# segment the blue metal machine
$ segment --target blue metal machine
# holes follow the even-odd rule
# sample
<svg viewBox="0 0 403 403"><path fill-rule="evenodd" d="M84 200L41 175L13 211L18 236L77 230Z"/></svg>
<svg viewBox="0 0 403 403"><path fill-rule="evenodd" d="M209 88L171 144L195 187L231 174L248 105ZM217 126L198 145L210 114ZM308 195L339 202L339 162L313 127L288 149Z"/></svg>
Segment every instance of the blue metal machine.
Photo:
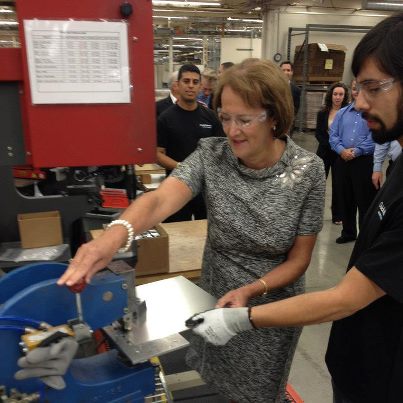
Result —
<svg viewBox="0 0 403 403"><path fill-rule="evenodd" d="M26 266L9 273L0 279L0 385L4 385L8 388L16 388L20 391L28 393L38 392L42 401L63 403L80 402L124 402L143 403L146 395L153 393L155 388L154 381L155 369L148 361L133 365L122 357L118 347L112 345L109 351L84 358L74 359L65 377L66 388L60 391L45 387L44 383L37 379L18 381L14 379L14 373L18 370L17 361L23 355L19 344L22 331L16 325L16 320L8 320L3 318L12 316L17 317L22 325L31 321L45 322L53 326L65 324L77 316L75 300L75 295L66 288L57 285L56 281L66 269L67 265L58 263L40 263ZM93 330L99 329L127 315L130 310L129 306L126 279L111 272L103 272L97 274L81 294L86 324Z"/></svg>

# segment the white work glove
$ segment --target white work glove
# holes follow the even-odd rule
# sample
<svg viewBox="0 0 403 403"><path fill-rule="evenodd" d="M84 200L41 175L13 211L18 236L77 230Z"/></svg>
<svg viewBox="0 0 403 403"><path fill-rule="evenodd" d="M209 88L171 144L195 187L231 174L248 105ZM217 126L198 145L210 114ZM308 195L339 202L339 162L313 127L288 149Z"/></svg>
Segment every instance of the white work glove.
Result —
<svg viewBox="0 0 403 403"><path fill-rule="evenodd" d="M34 377L39 377L46 385L59 390L65 388L65 383L62 377L66 372L78 349L78 344L74 338L70 337L66 337L47 347L39 347L31 351L25 356L19 359L17 363L22 369L16 372L14 376L16 380L21 380Z"/></svg>
<svg viewBox="0 0 403 403"><path fill-rule="evenodd" d="M193 332L199 335L209 342L215 345L224 345L234 336L241 332L249 330L253 328L249 318L249 308L245 307L239 308L220 308L207 311L200 313L194 315L186 321L186 325L193 330Z"/></svg>

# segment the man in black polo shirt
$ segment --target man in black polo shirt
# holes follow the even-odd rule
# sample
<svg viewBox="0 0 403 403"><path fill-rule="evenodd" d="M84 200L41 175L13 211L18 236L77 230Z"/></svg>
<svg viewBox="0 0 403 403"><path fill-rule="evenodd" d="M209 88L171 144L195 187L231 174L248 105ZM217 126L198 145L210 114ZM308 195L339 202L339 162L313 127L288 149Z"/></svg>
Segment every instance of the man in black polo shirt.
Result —
<svg viewBox="0 0 403 403"><path fill-rule="evenodd" d="M213 111L201 105L197 101L197 96L201 88L201 73L197 66L190 64L185 64L180 69L178 75L178 99L176 104L170 107L159 116L157 123L157 159L159 164L166 168L168 174L182 161L187 157L196 149L199 139L207 137L220 136L224 136L221 124ZM201 195L198 195L179 211L167 219L166 222L181 221L191 220L192 216L196 219L203 219L207 216L204 202Z"/></svg>
<svg viewBox="0 0 403 403"><path fill-rule="evenodd" d="M401 155L396 159L394 168L368 210L349 262L347 273L339 284L330 289L301 295L280 301L251 308L242 307L240 296L245 295L241 288L225 295L218 302L218 306L239 307L232 309L217 309L194 315L187 323L195 332L216 345L223 345L240 332L262 327L278 327L297 326L334 321L326 355L326 362L332 378L335 403L393 403L403 401L403 166L403 159ZM352 66L359 93L356 99L356 106L362 113L377 143L396 140L403 145L403 19L403 12L384 20L367 33L355 49ZM260 278L263 286L261 292L270 292L270 284Z"/></svg>

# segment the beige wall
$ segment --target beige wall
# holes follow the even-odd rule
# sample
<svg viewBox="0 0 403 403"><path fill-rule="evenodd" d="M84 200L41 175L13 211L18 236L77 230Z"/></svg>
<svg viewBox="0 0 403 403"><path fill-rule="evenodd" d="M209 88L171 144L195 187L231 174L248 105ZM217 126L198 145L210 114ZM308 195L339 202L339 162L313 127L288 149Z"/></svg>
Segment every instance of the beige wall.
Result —
<svg viewBox="0 0 403 403"><path fill-rule="evenodd" d="M264 17L262 57L272 60L275 53L279 52L282 56L282 60L286 60L287 56L287 49L288 31L289 27L294 27L305 28L307 24L349 25L350 26L373 26L384 18L380 16L358 16L350 12L337 14L327 15L294 14L290 12L278 10L273 10L266 13ZM341 32L310 32L309 39L309 43L328 43L344 45L347 49L343 80L347 84L351 81L352 75L350 69L352 56L354 49L364 33ZM292 37L291 46L291 61L293 61L296 46L303 43L305 35L297 35Z"/></svg>
<svg viewBox="0 0 403 403"><path fill-rule="evenodd" d="M229 62L238 63L247 58L254 57L259 58L261 57L262 43L261 39L253 38L221 38L221 48L220 63Z"/></svg>

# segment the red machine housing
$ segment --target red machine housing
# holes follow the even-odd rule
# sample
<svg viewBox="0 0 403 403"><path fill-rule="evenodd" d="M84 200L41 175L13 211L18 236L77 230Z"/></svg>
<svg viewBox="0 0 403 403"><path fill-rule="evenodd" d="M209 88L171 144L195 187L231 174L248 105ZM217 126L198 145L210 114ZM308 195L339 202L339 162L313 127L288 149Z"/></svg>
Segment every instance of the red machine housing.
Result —
<svg viewBox="0 0 403 403"><path fill-rule="evenodd" d="M0 49L0 81L21 81L21 103L27 164L40 168L62 166L68 167L77 166L143 164L155 161L156 145L153 56L152 4L150 0L138 0L132 3L133 12L126 20L128 24L128 45L131 92L130 103L108 104L32 104L23 21L27 19L97 21L101 20L118 21L123 19L120 10L121 5L131 1L115 0L42 0L38 2L30 0L16 0L16 5L21 45L21 49Z"/></svg>

